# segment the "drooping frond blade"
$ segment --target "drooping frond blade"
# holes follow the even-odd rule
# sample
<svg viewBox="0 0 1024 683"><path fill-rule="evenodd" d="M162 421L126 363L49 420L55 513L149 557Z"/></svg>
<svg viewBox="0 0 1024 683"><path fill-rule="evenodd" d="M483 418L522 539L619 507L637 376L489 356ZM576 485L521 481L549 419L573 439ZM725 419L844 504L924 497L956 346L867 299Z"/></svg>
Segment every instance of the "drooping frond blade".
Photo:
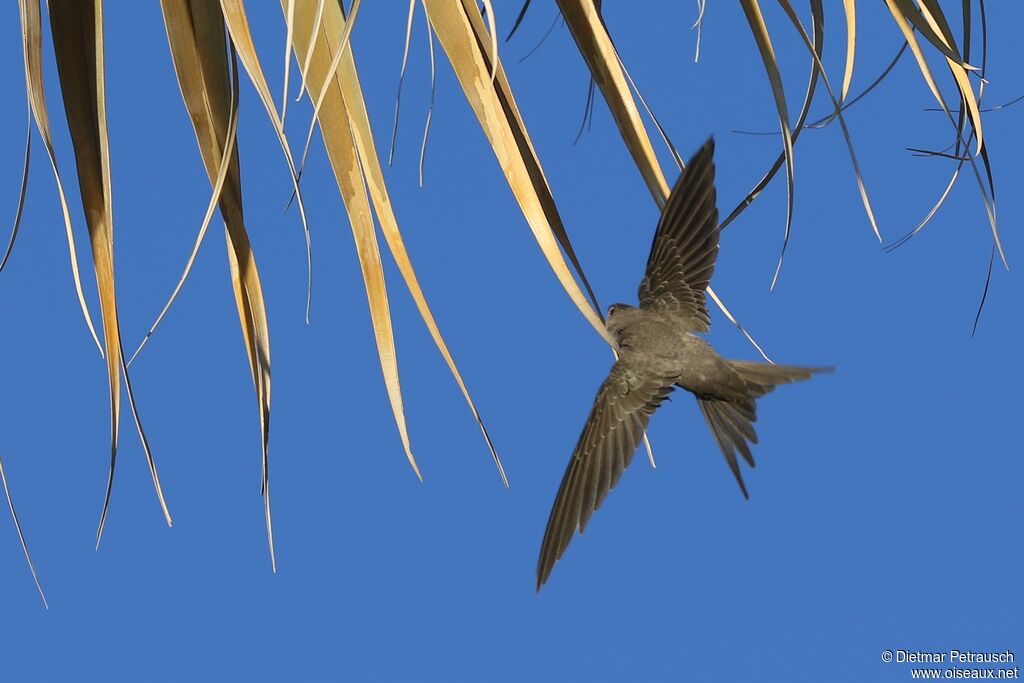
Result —
<svg viewBox="0 0 1024 683"><path fill-rule="evenodd" d="M567 294L599 334L612 343L591 297L590 302L574 278L559 248L559 244L573 260L552 195L499 61L494 80L490 80L491 66L487 60L487 52L473 24L484 24L479 9L472 0L464 0L461 4L447 0L426 0L424 4L431 24L482 127L497 157L511 189L541 249ZM577 273L583 281L581 269L577 266Z"/></svg>
<svg viewBox="0 0 1024 683"><path fill-rule="evenodd" d="M325 3L319 32L314 43L312 38L314 7L312 0L298 0L293 36L298 55L310 54L311 63L299 65L306 74L306 86L312 101L321 103L318 118L329 160L348 215L365 286L377 348L386 387L399 434L406 456L416 475L423 478L411 449L404 411L389 303L371 206L358 150L354 123L350 118L348 107L341 84L342 78L326 79L337 54L333 50L341 47L341 35L335 31L344 31L344 19L334 3ZM354 64L349 57L345 63L354 75ZM351 46L346 44L346 52L350 52ZM340 57L337 64L344 69Z"/></svg>
<svg viewBox="0 0 1024 683"><path fill-rule="evenodd" d="M30 107L49 159L56 183L68 244L71 269L76 293L88 330L102 356L103 347L96 332L83 292L78 262L77 250L65 193L54 150L43 83L41 17L39 0L19 0L27 94Z"/></svg>
<svg viewBox="0 0 1024 683"><path fill-rule="evenodd" d="M23 167L17 206L7 246L0 257L0 273L4 269L10 257L19 232L24 209L30 165L32 132L31 107L29 108L24 158Z"/></svg>
<svg viewBox="0 0 1024 683"><path fill-rule="evenodd" d="M48 8L63 99L78 170L79 185L89 233L101 307L111 407L111 457L106 491L97 534L97 546L101 538L109 506L117 455L120 409L120 373L126 369L123 358L115 288L110 164L105 101L102 0L85 0L81 2L52 2ZM132 408L151 470L158 499L168 525L172 524L152 455L133 404ZM134 396L129 386L129 400L134 403Z"/></svg>
<svg viewBox="0 0 1024 683"><path fill-rule="evenodd" d="M758 0L739 0L747 19L753 36L758 47L773 94L782 135L787 177L787 214L782 249L776 270L772 280L773 288L780 273L791 229L793 207L794 177L793 142L783 84L770 35L761 12Z"/></svg>
<svg viewBox="0 0 1024 683"><path fill-rule="evenodd" d="M818 65L824 49L824 17L821 11L821 0L815 0L812 4L812 18L814 30L813 49L814 54L811 61L810 74L802 106L792 133L793 144L795 145L804 127L816 89L819 78L819 70ZM786 160L785 150L782 151L762 178L737 205L734 209L721 223L719 227L722 231L735 220L746 208L750 206L776 175Z"/></svg>
<svg viewBox="0 0 1024 683"><path fill-rule="evenodd" d="M625 143L659 208L664 204L669 193L669 186L658 162L651 141L631 92L616 49L593 0L557 0L562 14L593 77L603 94Z"/></svg>
<svg viewBox="0 0 1024 683"><path fill-rule="evenodd" d="M788 0L779 0L779 3L799 33L817 69L834 108L834 115L838 120L850 158L862 203L874 233L880 243L883 239L876 220L857 157L850 132L843 114L843 104L837 96L822 62L820 53ZM811 0L816 32L823 30L822 16L823 8L821 0Z"/></svg>
<svg viewBox="0 0 1024 683"><path fill-rule="evenodd" d="M306 320L308 324L310 315L312 284L312 268L311 241L307 217L298 181L298 176L289 144L285 136L283 122L274 106L272 96L261 66L257 51L254 45L243 0L221 0L221 7L225 23L229 31L232 43L263 104L269 119L276 134L287 164L296 201L298 205L306 241L307 263L307 285Z"/></svg>
<svg viewBox="0 0 1024 683"><path fill-rule="evenodd" d="M669 188L630 89L631 79L601 18L599 4L581 0L558 0L562 16L571 29L579 49L591 72L592 78L600 87L625 143L659 208L664 205L669 193ZM659 124L653 112L637 91L638 97L654 122L680 167L681 163L673 145ZM726 315L749 338L746 332L725 308L710 286L708 291L715 303Z"/></svg>
<svg viewBox="0 0 1024 683"><path fill-rule="evenodd" d="M331 6L324 10L321 33L316 36L316 42L323 46L324 54L343 48L337 71L325 93L321 92L316 99L333 99L336 106L348 121L349 137L323 127L325 142L329 136L332 144L354 144L357 159L369 190L369 195L386 240L401 274L434 341L445 360L481 430L504 483L508 484L501 462L479 414L439 329L415 273L395 216L384 178L352 51L344 46L346 21L338 8ZM311 17L313 0L298 0L300 9L308 9L302 16ZM310 41L312 24L303 21L300 33ZM313 64L311 72L314 80L319 76L320 64ZM297 56L305 52L301 43L297 42ZM338 57L336 53L331 55L332 61Z"/></svg>
<svg viewBox="0 0 1024 683"><path fill-rule="evenodd" d="M847 39L844 72L840 96L840 103L844 104L848 95L853 75L855 60L857 30L856 15L856 0L843 0L844 6L844 15L847 31Z"/></svg>
<svg viewBox="0 0 1024 683"><path fill-rule="evenodd" d="M192 122L205 167L214 189L213 200L218 203L224 220L232 285L259 409L262 461L261 492L264 498L265 519L272 569L276 571L276 555L274 547L269 485L269 434L271 389L269 328L261 283L243 217L239 161L236 143L238 94L238 75L234 57L229 70L223 18L219 5L201 0L161 0L170 47L182 96ZM211 214L208 209L195 247L189 261L190 266Z"/></svg>
<svg viewBox="0 0 1024 683"><path fill-rule="evenodd" d="M9 488L2 457L0 457L0 479L16 531L27 563L32 576L45 608L48 609L48 603L44 592L28 547L26 539L14 505L13 499Z"/></svg>
<svg viewBox="0 0 1024 683"><path fill-rule="evenodd" d="M919 29L913 13L905 14L905 0L885 0L887 6L906 40L930 91L951 123L957 131L959 141L960 131L933 75L914 29ZM975 95L966 75L967 69L956 53L951 59L948 49L943 51L955 79L961 100L966 103L972 122L974 134L978 141L976 149L983 159L987 159L981 136L980 112ZM997 250L1005 266L1009 267L998 231L994 201L985 189L975 162L971 157L970 162L973 170L979 178L979 183ZM929 15L934 23L935 12Z"/></svg>

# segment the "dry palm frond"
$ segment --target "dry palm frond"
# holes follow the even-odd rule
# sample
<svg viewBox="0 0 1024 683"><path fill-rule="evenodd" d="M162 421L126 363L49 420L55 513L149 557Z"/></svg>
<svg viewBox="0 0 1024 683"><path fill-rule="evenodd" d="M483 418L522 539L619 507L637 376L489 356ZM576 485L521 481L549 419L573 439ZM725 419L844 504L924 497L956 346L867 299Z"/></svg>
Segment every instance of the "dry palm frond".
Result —
<svg viewBox="0 0 1024 683"><path fill-rule="evenodd" d="M839 102L845 103L852 82L855 60L857 27L856 20L856 0L843 0L844 15L847 33L846 49L844 71ZM823 13L819 12L820 22L824 20Z"/></svg>
<svg viewBox="0 0 1024 683"><path fill-rule="evenodd" d="M1004 266L1009 268L997 226L994 196L990 196L992 185L991 169L982 133L980 107L967 75L974 68L964 62L958 52L948 25L939 7L931 0L919 0L922 12L916 12L907 8L907 0L884 0L908 44L929 89L957 132L957 147L962 139L963 126L955 121L948 105L939 88L914 29L920 31L936 49L943 53L957 86L960 99L972 124L972 135L976 142L976 154L982 158L989 180L988 191L972 156L969 161L978 181L996 247Z"/></svg>
<svg viewBox="0 0 1024 683"><path fill-rule="evenodd" d="M22 527L15 509L13 499L9 488L2 457L0 457L0 479L16 531L28 566L45 608L48 609L48 603L35 567Z"/></svg>
<svg viewBox="0 0 1024 683"><path fill-rule="evenodd" d="M668 196L668 186L635 102L629 88L628 77L606 27L595 4L587 0L559 0L559 6L593 77L602 92L627 146L656 203L661 207ZM775 96L785 143L784 156L790 188L784 244L788 239L792 210L792 136L785 104L785 96L770 37L764 23L756 0L744 0L742 4L755 33Z"/></svg>
<svg viewBox="0 0 1024 683"><path fill-rule="evenodd" d="M867 216L876 237L881 242L882 238L868 194L852 140L851 134L842 111L844 106L841 97L837 98L820 58L820 52L815 48L815 44L807 33L788 0L779 0L780 4L799 33L812 57L815 66L820 74L827 93L833 104L835 116L839 122L852 164L859 193ZM811 0L812 13L816 18L815 23L823 22L823 8L820 0ZM815 30L821 30L822 26Z"/></svg>
<svg viewBox="0 0 1024 683"><path fill-rule="evenodd" d="M972 337L976 334L989 291L996 250L994 242L991 251L982 293L972 328Z"/></svg>
<svg viewBox="0 0 1024 683"><path fill-rule="evenodd" d="M833 111L825 119L807 124L804 115L810 99L806 98L798 124L790 131L793 142L804 127L821 127L838 118L847 145L862 203L876 237L881 238L848 128L843 118L843 111L866 95L888 75L909 46L925 82L956 130L955 149L966 147L973 139L975 154L962 156L958 151L950 155L958 160L958 166L941 197L922 222L895 246L917 233L936 213L957 177L960 165L969 163L976 179L989 221L995 248L1005 266L1007 262L996 221L994 180L987 146L982 134L981 96L987 81L985 76L987 31L984 0L978 1L983 47L980 70L969 62L973 4L967 0L963 2L962 57L957 40L937 0L886 0L886 5L906 40L882 74L856 97L849 97L854 69L857 38L856 0L844 0L843 7L846 29L846 49L842 86L834 92L822 65L821 38L824 34L824 10L821 0L812 0L810 4L815 37L809 37L788 0L778 0L779 5L791 20L811 54L833 105ZM784 160L790 165L791 141L787 141L787 127L783 125L785 101L781 78L771 45L771 38L760 12L759 0L741 0L764 63L775 98L784 140ZM956 121L944 100L926 59L927 45L944 58L956 85L960 105ZM636 132L628 118L623 116L619 95L611 88L602 87L616 121L644 177L651 177L633 143ZM577 42L594 78L601 84L600 74L608 68L607 59L602 63L577 35ZM732 221L769 182L779 168L778 161L764 178L725 221L723 226ZM787 235L792 208L792 177L788 172ZM599 3L591 4L582 0L583 10L600 16ZM981 71L977 93L973 89L969 75ZM979 169L974 156L980 157L984 170ZM964 136L967 122L971 127L970 136ZM564 8L573 4L565 0L559 3ZM914 33L918 33L925 39L919 42Z"/></svg>
<svg viewBox="0 0 1024 683"><path fill-rule="evenodd" d="M242 0L221 0L221 10L234 47L262 102L276 134L287 164L292 183L295 200L298 205L306 242L307 272L306 322L309 323L312 291L312 263L311 238L302 195L299 189L298 176L291 151L285 134L283 121L274 107L270 89L263 72L250 30L247 16Z"/></svg>
<svg viewBox="0 0 1024 683"><path fill-rule="evenodd" d="M233 289L259 408L264 506L272 566L276 568L269 493L270 343L263 291L243 217L237 139L239 84L237 58L257 91L285 157L306 240L308 322L312 287L312 246L299 181L312 133L319 124L356 244L385 385L404 452L417 476L422 476L411 448L405 416L390 308L377 233L377 222L420 314L476 420L504 483L508 484L500 459L424 296L399 229L381 167L351 45L361 1L354 0L347 15L343 3L324 0L280 0L286 24L285 62L280 109L276 107L251 34L244 0L161 0L175 70L213 191L184 272L139 350L166 314L188 276L217 206L224 219ZM856 0L842 0L846 36L842 79L834 89L823 67L825 12L823 0L809 0L810 20L806 29L789 0L775 0L810 53L811 69L798 117L792 125L775 48L782 36L765 21L763 0L739 0L772 92L783 148L765 174L719 227L726 228L786 166L787 208L782 250L771 285L777 281L791 230L794 205L794 147L803 129L839 121L865 210L876 235L881 239L843 112L881 82L908 48L924 81L955 132L954 142L941 151L916 150L923 155L952 159L956 165L948 184L922 221L889 249L918 234L944 203L965 164L969 164L980 187L992 232L993 248L978 316L987 296L995 254L1007 262L996 221L995 190L981 107L986 82L987 34L984 0L978 0L982 46L980 67L971 63L973 2L962 0L962 34L957 38L938 0L885 0L885 7L903 36L904 46L879 78L855 97L851 96L859 40ZM122 346L115 289L111 182L105 101L102 0L50 0L49 18L99 293L103 341L94 326L83 291L70 212L54 149L43 85L42 18L39 0L19 0L29 125L17 211L0 265L4 269L18 236L27 188L33 121L49 157L64 223L75 289L88 328L106 361L111 409L111 456L97 545L107 516L117 458L122 378L164 517L171 523L151 450L142 426ZM598 302L572 247L498 52L498 23L491 0L457 0L410 0L402 68L404 77L416 1L425 8L433 92L420 155L420 183L433 103L434 37L440 42L528 224L561 286L591 325L608 340ZM602 16L600 0L558 0L559 13L570 29L591 76L582 131L591 119L595 89L599 87L637 168L657 206L663 205L670 190L641 113L645 111L678 164L679 160L668 135L630 77ZM312 102L311 122L300 164L296 166L284 129L293 53L297 61L301 86ZM819 82L827 92L832 112L819 122L807 123ZM940 59L956 89L956 100L948 100L928 60ZM763 355L762 351L710 287L707 294ZM525 0L507 36L516 32L531 1ZM25 553L35 575L18 520L14 517ZM0 462L0 472L13 516L14 510ZM698 30L705 9L699 0Z"/></svg>
<svg viewBox="0 0 1024 683"><path fill-rule="evenodd" d="M315 47L315 43L311 41L304 58L299 60L301 75L301 80L299 92L296 101L300 101L306 88L306 81L307 73L306 69L311 62L312 49ZM318 0L316 14L313 23L313 33L318 34L320 30L321 26L325 0Z"/></svg>
<svg viewBox="0 0 1024 683"><path fill-rule="evenodd" d="M419 186L424 186L424 169L427 144L435 101L436 89L436 68L434 44L434 34L428 20L426 25L430 67L430 96L423 133L419 161ZM393 163L400 112L401 94L407 67L413 22L416 7L419 0L410 0L402 62L396 96L394 119L388 157L388 166Z"/></svg>
<svg viewBox="0 0 1024 683"><path fill-rule="evenodd" d="M311 40L313 27L305 3L300 1L292 30L297 54L310 54L312 62L299 65L305 75L305 89L322 107L317 115L323 133L328 154L349 217L365 284L383 373L396 423L406 456L418 478L422 476L411 449L405 419L387 294L371 209L356 152L349 121L340 92L334 97L326 98L324 91L330 86L337 92L335 81L326 78L334 55L328 47L326 33L335 5L327 4L324 8L321 30L316 41ZM310 42L322 43L308 50Z"/></svg>
<svg viewBox="0 0 1024 683"><path fill-rule="evenodd" d="M126 376L125 389L148 462L157 496L168 526L172 520L163 494L153 456L140 420L122 348L115 290L111 185L105 99L102 0L78 2L52 2L48 7L63 98L78 170L79 186L86 217L100 298L111 404L111 456L106 490L97 533L97 547L101 539L109 506L117 455L121 401L120 392L121 372Z"/></svg>
<svg viewBox="0 0 1024 683"><path fill-rule="evenodd" d="M187 277L212 215L214 206L219 204L224 221L233 289L255 389L260 417L262 464L261 490L264 500L265 522L272 567L276 572L276 555L274 546L269 484L269 437L271 386L269 331L262 287L243 218L238 150L236 145L238 93L238 76L233 47L230 72L223 16L219 5L198 0L162 0L165 25L180 89L191 119L204 163L214 189L200 232L181 279L161 314L162 318Z"/></svg>
<svg viewBox="0 0 1024 683"><path fill-rule="evenodd" d="M423 187L425 173L424 169L428 141L436 94L436 63L433 31L428 20L425 24L426 28L430 70L430 99L427 110L424 125L419 158L419 185Z"/></svg>
<svg viewBox="0 0 1024 683"><path fill-rule="evenodd" d="M399 78L396 95L394 117L388 159L388 166L392 165L394 159L396 140L401 109L401 98L408 62L414 17L418 0L409 0L409 5L407 18L403 53Z"/></svg>
<svg viewBox="0 0 1024 683"><path fill-rule="evenodd" d="M740 0L743 9L758 47L773 94L783 139L787 184L787 214L781 254L770 286L774 288L780 273L791 229L794 198L794 189L793 134L790 126L784 88L771 39L757 0Z"/></svg>
<svg viewBox="0 0 1024 683"><path fill-rule="evenodd" d="M856 0L844 0L842 6L846 27L846 47L842 83L837 93L833 92L821 63L820 43L824 33L824 9L820 0L810 2L815 39L808 37L787 0L777 1L796 26L812 53L816 68L825 82L833 103L833 113L823 120L807 125L805 111L810 99L806 98L798 125L790 127L782 76L772 43L774 35L766 25L759 0L741 0L741 5L760 53L773 94L784 144L781 158L787 169L787 214L783 248L784 253L792 219L794 182L792 155L794 141L804 127L817 127L839 118L854 167L859 192L874 233L881 239L847 127L841 120L842 111L876 85L891 69L902 53L902 49L880 78L862 94L848 102L854 71L857 37ZM663 183L635 106L620 74L626 74L600 14L600 4L589 0L559 0L558 4L594 80L601 89L625 143L657 202L663 202ZM978 70L961 55L955 38L937 0L885 0L917 60L922 75L944 110L948 111L925 59L924 52L913 34L918 31L930 46L946 59L962 101L960 132L965 118L970 121L976 141L976 152L985 163L987 175L991 175L981 131L981 110L969 80L969 74ZM749 204L774 176L780 166L776 163L724 223L728 224ZM990 183L988 190L981 189L999 253L1005 258L995 225ZM969 45L971 4L964 1L964 36L965 54ZM516 21L517 26L526 10L525 5ZM982 87L985 82L982 68Z"/></svg>
<svg viewBox="0 0 1024 683"><path fill-rule="evenodd" d="M0 260L0 272L2 272L10 257L19 232L24 209L30 165L32 132L32 125L31 108L29 107L27 122L27 129L23 167L17 206L8 244Z"/></svg>
<svg viewBox="0 0 1024 683"><path fill-rule="evenodd" d="M335 5L329 5L324 8L318 32L314 34L317 24L312 21L314 0L299 0L294 33L297 59L309 54L311 62L299 65L307 77L306 87L317 106L317 117L334 174L348 213L362 270L381 366L396 422L406 455L416 474L422 478L410 446L404 415L390 312L373 217L375 212L386 241L430 334L446 362L480 428L504 483L508 483L503 467L482 420L442 336L415 273L391 205L365 104L351 47L347 40L354 12L347 19Z"/></svg>
<svg viewBox="0 0 1024 683"><path fill-rule="evenodd" d="M843 103L839 111L844 112L871 93L874 89L884 81L900 60L908 48L908 43L904 40L895 55L881 72L869 85L865 87L854 97L844 96ZM826 127L837 118L839 112L833 111L827 115L805 125L806 128L816 129Z"/></svg>
<svg viewBox="0 0 1024 683"><path fill-rule="evenodd" d="M625 142L658 207L662 207L667 199L669 188L650 139L630 90L632 86L680 168L682 163L667 134L633 83L618 53L603 21L598 7L586 0L559 0L559 7L593 76L593 81L600 87ZM729 320L734 324L764 357L761 348L734 317L710 286L708 292L712 299Z"/></svg>
<svg viewBox="0 0 1024 683"><path fill-rule="evenodd" d="M459 82L493 149L509 184L541 249L564 289L595 330L610 342L592 292L572 249L538 158L526 130L500 60L495 65L495 79L490 78L492 69L485 46L490 44L479 9L473 1L465 0L460 4L444 0L426 0L424 4L431 24L454 69ZM558 247L564 250L589 295L589 300L575 280Z"/></svg>
<svg viewBox="0 0 1024 683"><path fill-rule="evenodd" d="M30 109L47 153L55 179L67 238L73 279L77 297L89 331L101 354L104 350L95 330L82 287L78 263L77 251L66 197L54 150L43 82L42 51L42 26L39 0L19 0L27 94ZM12 246L16 231L11 240ZM24 166L28 169L28 160Z"/></svg>
<svg viewBox="0 0 1024 683"><path fill-rule="evenodd" d="M804 127L819 78L819 71L815 58L819 61L824 49L824 33L823 14L816 11L813 15L813 27L814 31L813 50L815 57L812 61L810 74L804 100L796 123L792 131L792 138L794 146ZM720 230L725 228L735 220L757 197L768 185L786 161L785 149L760 180L720 224ZM816 5L820 6L820 0Z"/></svg>
<svg viewBox="0 0 1024 683"><path fill-rule="evenodd" d="M286 37L284 55L284 72L282 94L282 100L280 116L283 124L286 119L291 62L291 56L293 40L293 35L295 4L295 0L288 0L285 13Z"/></svg>
<svg viewBox="0 0 1024 683"><path fill-rule="evenodd" d="M344 20L344 31L340 43L334 51L330 65L323 76L321 84L317 90L319 94L315 100L313 111L304 144L300 164L300 172L304 168L321 107L324 99L331 90L327 86L335 77L356 21L361 4L361 0L354 0L346 17L339 6L339 10ZM309 92L308 83L304 89Z"/></svg>
<svg viewBox="0 0 1024 683"><path fill-rule="evenodd" d="M603 93L621 134L659 208L664 204L669 192L669 186L662 171L632 95L617 52L597 9L592 0L559 0L558 5L595 81Z"/></svg>

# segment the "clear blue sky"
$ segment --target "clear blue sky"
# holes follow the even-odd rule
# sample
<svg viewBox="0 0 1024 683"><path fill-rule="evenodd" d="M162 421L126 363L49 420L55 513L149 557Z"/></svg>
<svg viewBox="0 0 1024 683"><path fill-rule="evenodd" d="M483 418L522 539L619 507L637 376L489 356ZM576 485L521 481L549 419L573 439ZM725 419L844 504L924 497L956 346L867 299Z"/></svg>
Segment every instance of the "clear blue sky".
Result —
<svg viewBox="0 0 1024 683"><path fill-rule="evenodd" d="M409 428L426 482L419 484L404 459L381 380L350 231L319 143L303 180L316 253L312 325L303 324L305 265L303 240L277 143L249 83L244 82L240 134L246 216L267 293L273 349L272 468L279 574L269 571L259 494L259 430L219 224L210 233L189 284L132 375L176 525L164 527L143 456L126 413L121 460L103 547L92 550L107 469L105 369L87 333L74 297L54 185L41 145L36 144L22 235L0 283L3 371L0 398L0 450L52 609L42 610L5 512L0 515L0 675L4 680L328 680L908 680L908 665L881 663L884 649L1024 649L1021 582L1024 451L1019 444L1022 280L997 268L978 335L970 337L992 241L973 177L965 176L927 232L893 254L883 254L863 214L839 130L807 131L797 147L797 203L787 261L775 292L767 291L781 242L786 198L782 178L724 235L714 287L773 357L782 362L837 365L836 373L780 390L761 402L757 470L745 473L752 499L744 502L692 399L680 393L656 415L649 432L660 466L653 472L641 454L537 596L533 571L550 504L611 354L564 295L541 256L446 61L441 60L425 188L416 187L418 145L429 89L422 14L416 24L396 164L386 172L399 220L429 299L508 468L512 488L504 491L482 441L390 260L387 265ZM106 21L118 287L126 346L141 337L177 279L205 209L209 187L173 74L158 3L110 3ZM573 147L587 88L585 68L566 29L556 29L535 56L517 64L555 17L551 3L535 3L517 39L503 49L514 87L574 244L603 304L633 301L657 214L601 100L589 133ZM738 4L708 3L700 65L693 65L692 3L650 2L642 8L607 2L607 20L631 71L684 155L716 135L720 208L728 212L777 154L778 139L730 132L776 128L770 93ZM913 64L908 60L848 117L883 234L892 240L915 225L941 191L952 168L947 161L912 158L903 147L944 147L952 137ZM378 143L387 146L403 38L405 3L368 3L353 36ZM1009 108L985 120L1010 264L1020 266L1022 108ZM5 30L0 185L13 216L25 125L17 8L3 9ZM1003 103L1024 92L1016 34L1024 7L990 2L989 104ZM878 3L863 3L855 92L871 81L901 43ZM284 26L275 3L247 3L276 98L280 91ZM795 112L806 81L804 49L777 12L770 12ZM73 165L51 60L45 76L64 174L73 179ZM710 338L724 354L753 359L755 351L716 313ZM830 2L828 64L839 81L845 27ZM310 114L306 103L291 110L289 130L297 145ZM88 254L79 200L72 192L75 225ZM508 28L518 7L500 7L499 25ZM95 291L87 259L82 266L95 311Z"/></svg>

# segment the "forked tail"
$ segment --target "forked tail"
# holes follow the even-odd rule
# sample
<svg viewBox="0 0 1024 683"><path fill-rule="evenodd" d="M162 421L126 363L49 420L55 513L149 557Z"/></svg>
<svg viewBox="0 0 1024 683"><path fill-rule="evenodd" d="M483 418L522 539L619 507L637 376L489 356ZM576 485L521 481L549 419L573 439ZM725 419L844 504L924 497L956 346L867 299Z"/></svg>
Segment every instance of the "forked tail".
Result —
<svg viewBox="0 0 1024 683"><path fill-rule="evenodd" d="M749 361L729 360L729 365L746 384L747 398L741 401L729 401L710 398L697 398L701 410L745 498L749 498L740 470L736 455L737 451L751 467L756 467L749 444L756 444L758 440L753 424L756 420L756 399L772 391L777 385L809 379L814 373L832 371L832 367L807 367L771 364Z"/></svg>

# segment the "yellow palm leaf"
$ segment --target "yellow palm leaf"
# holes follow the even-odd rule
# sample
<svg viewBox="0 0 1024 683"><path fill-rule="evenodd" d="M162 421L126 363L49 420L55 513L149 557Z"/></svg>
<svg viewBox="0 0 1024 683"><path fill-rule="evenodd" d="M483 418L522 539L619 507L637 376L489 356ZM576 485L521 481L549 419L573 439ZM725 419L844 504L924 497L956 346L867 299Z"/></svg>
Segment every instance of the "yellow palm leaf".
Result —
<svg viewBox="0 0 1024 683"><path fill-rule="evenodd" d="M348 136L328 125L321 125L326 145L333 146L353 144L362 175L366 182L375 213L380 222L385 239L425 324L457 383L484 437L493 459L506 486L508 482L498 454L440 331L420 285L402 237L386 186L360 84L352 51L345 48L353 17L346 19L335 5L317 8L315 0L298 0L298 35L303 37L296 42L296 58L310 53L308 45L320 46L321 54L330 56L329 79L324 77L322 64L301 65L303 72L311 74L314 82L315 102L319 104L321 115L325 101L332 99L339 116L347 120ZM313 42L314 17L322 10L321 28ZM347 160L353 157L347 149L336 151L332 159ZM395 367L394 396L401 398ZM393 343L384 340L383 360ZM379 351L382 340L378 337ZM386 378L390 370L385 369Z"/></svg>
<svg viewBox="0 0 1024 683"><path fill-rule="evenodd" d="M111 409L111 455L106 491L97 533L97 546L101 540L109 506L117 455L121 401L120 392L120 375L123 370L126 380L126 391L146 455L157 496L168 525L172 523L152 454L139 417L122 349L115 290L111 185L105 101L102 0L80 2L52 2L48 7L63 98L78 169L79 185L89 233L101 307Z"/></svg>
<svg viewBox="0 0 1024 683"><path fill-rule="evenodd" d="M224 221L233 290L258 403L261 433L262 463L261 491L264 499L265 521L272 568L276 572L276 558L270 502L269 479L269 432L271 393L271 367L269 331L261 282L243 218L239 160L236 146L238 90L238 74L232 58L232 69L229 74L223 17L219 5L199 0L161 0L168 37L179 85L194 128L202 157L214 191L194 248L178 285L161 314L163 316L188 274L211 217L214 204L219 204Z"/></svg>

